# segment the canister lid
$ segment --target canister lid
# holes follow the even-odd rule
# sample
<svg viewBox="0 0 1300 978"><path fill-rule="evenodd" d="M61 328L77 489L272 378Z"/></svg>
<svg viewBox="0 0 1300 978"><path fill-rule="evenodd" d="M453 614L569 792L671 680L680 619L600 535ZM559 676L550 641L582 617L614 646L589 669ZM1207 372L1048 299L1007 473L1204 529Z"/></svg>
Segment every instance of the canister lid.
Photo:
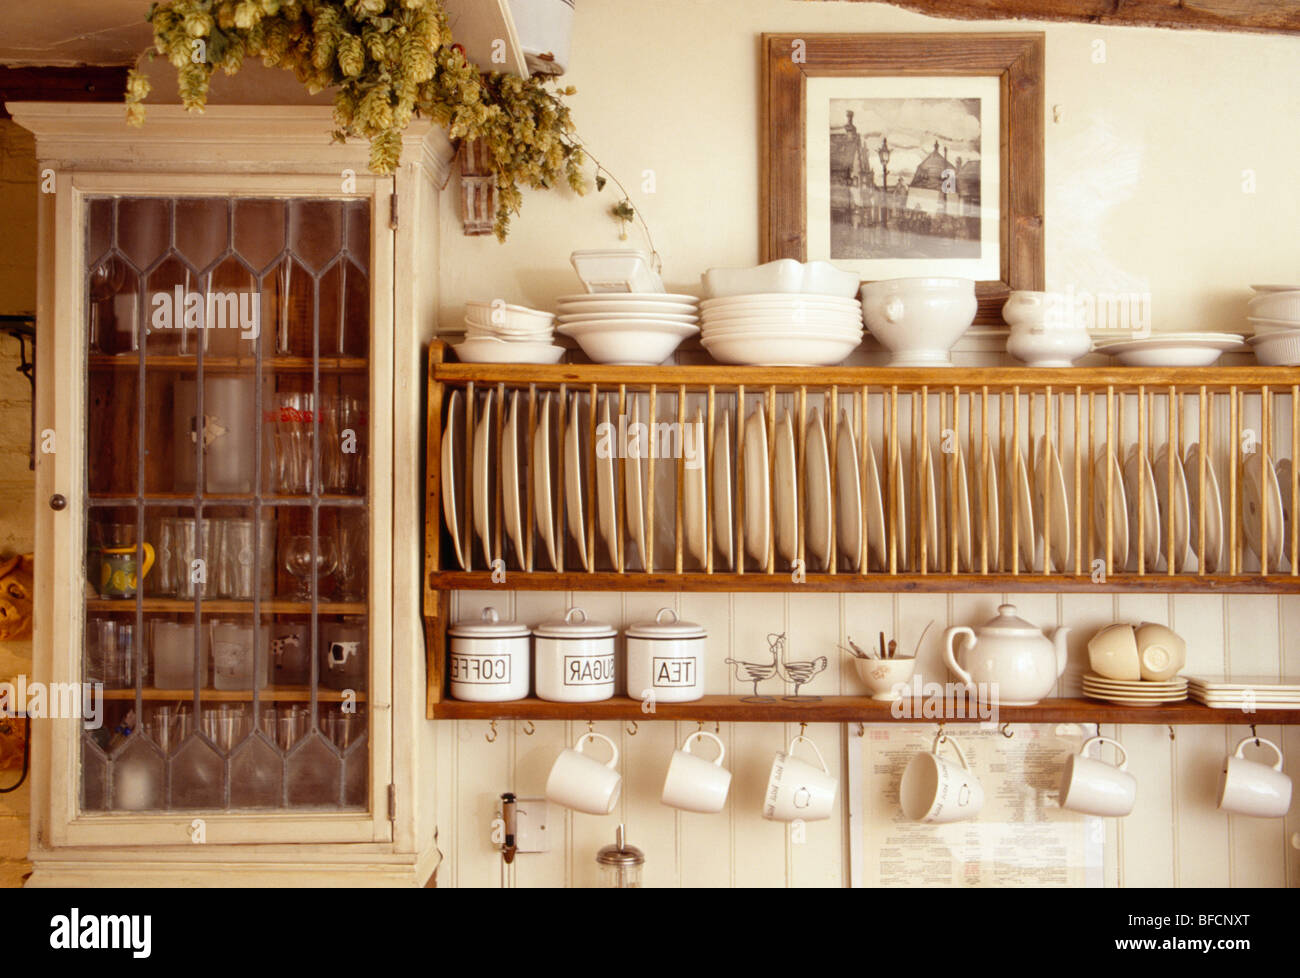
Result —
<svg viewBox="0 0 1300 978"><path fill-rule="evenodd" d="M557 619L541 623L534 630L535 636L553 638L596 638L613 637L617 631L609 624L588 619L585 612L580 608L574 607L569 610L562 619Z"/></svg>
<svg viewBox="0 0 1300 978"><path fill-rule="evenodd" d="M513 621L500 621L497 610L492 607L485 607L479 620L467 619L454 623L449 630L449 634L456 637L487 637L504 638L525 637L530 634L528 627Z"/></svg>
<svg viewBox="0 0 1300 978"><path fill-rule="evenodd" d="M692 622L680 620L672 608L661 608L653 621L636 623L628 627L626 633L628 637L651 639L698 639L707 637L707 633L702 626Z"/></svg>

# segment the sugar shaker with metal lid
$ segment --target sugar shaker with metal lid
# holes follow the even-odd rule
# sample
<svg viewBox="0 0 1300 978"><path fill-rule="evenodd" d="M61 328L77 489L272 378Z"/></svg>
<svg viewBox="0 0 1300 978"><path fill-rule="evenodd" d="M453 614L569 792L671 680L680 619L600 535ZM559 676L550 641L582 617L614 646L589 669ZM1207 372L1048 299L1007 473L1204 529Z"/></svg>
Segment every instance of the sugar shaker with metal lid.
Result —
<svg viewBox="0 0 1300 978"><path fill-rule="evenodd" d="M616 843L602 847L598 852L596 860L600 869L600 877L599 888L641 888L645 856L639 848L626 843L624 826L620 822L616 831Z"/></svg>

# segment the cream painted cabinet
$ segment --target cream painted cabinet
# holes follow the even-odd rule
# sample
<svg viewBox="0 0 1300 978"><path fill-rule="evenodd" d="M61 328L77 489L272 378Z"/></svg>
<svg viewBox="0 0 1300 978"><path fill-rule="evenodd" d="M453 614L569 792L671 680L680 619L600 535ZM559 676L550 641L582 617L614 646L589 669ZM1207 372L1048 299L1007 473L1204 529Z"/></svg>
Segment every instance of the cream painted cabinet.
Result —
<svg viewBox="0 0 1300 978"><path fill-rule="evenodd" d="M35 884L190 881L424 884L436 866L432 803L432 725L423 718L423 650L419 615L422 353L433 327L437 197L452 149L439 129L412 126L398 174L380 178L366 171L367 146L329 144L329 111L313 107L211 107L202 118L154 107L143 129L126 128L119 106L10 104L13 117L36 134L42 179L38 323L38 415L45 449L38 462L36 682L51 690L81 688L82 716L52 716L35 722L32 860Z"/></svg>

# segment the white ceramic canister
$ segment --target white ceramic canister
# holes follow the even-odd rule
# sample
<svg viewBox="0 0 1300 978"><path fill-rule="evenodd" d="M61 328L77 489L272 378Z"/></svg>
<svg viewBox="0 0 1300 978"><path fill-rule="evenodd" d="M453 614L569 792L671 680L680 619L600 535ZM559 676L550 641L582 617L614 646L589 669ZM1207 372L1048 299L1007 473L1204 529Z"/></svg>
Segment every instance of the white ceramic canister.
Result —
<svg viewBox="0 0 1300 978"><path fill-rule="evenodd" d="M651 696L659 702L683 702L697 700L703 696L703 671L706 633L698 624L679 620L672 608L659 609L654 621L632 624L626 631L627 659L627 694L634 699L644 700Z"/></svg>
<svg viewBox="0 0 1300 978"><path fill-rule="evenodd" d="M468 619L454 623L449 630L450 644L449 667L450 693L454 699L483 702L509 701L527 698L530 686L530 629L514 621L501 621L495 608L483 608L481 619Z"/></svg>
<svg viewBox="0 0 1300 978"><path fill-rule="evenodd" d="M589 620L581 608L571 608L562 619L545 622L534 628L535 646L535 681L536 695L545 700L559 702L589 702L609 699L615 693L615 629L608 624Z"/></svg>

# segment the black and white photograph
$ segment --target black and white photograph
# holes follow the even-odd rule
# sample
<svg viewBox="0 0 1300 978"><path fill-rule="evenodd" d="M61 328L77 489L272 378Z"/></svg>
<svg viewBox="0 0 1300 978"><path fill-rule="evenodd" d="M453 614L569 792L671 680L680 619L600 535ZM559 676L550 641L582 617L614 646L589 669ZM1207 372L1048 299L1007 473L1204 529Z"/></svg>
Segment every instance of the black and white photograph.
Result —
<svg viewBox="0 0 1300 978"><path fill-rule="evenodd" d="M979 259L981 255L981 167L982 155L981 100L977 98L832 98L829 107L831 259Z"/></svg>

